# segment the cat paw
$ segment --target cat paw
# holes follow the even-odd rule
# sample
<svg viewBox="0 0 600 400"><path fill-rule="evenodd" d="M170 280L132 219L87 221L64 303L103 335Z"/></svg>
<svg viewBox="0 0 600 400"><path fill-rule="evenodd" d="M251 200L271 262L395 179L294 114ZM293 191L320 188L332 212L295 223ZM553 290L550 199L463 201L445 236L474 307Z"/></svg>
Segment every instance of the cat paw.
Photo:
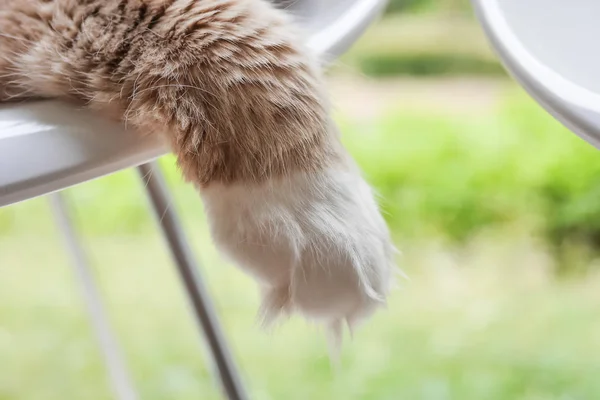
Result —
<svg viewBox="0 0 600 400"><path fill-rule="evenodd" d="M341 166L318 172L298 172L259 183L211 184L201 190L213 237L219 249L241 268L256 279L262 291L261 315L267 323L284 314L299 313L308 319L332 327L345 320L350 327L368 316L385 303L393 278L393 257L395 250L391 242L386 224L380 214L371 189L355 169Z"/></svg>

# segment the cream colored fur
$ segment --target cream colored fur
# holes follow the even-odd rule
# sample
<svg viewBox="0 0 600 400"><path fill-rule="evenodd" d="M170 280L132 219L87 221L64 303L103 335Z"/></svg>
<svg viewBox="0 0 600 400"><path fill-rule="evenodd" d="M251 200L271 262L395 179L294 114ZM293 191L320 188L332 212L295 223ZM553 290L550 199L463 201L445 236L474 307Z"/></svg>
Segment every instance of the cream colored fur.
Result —
<svg viewBox="0 0 600 400"><path fill-rule="evenodd" d="M298 312L311 319L332 327L344 319L351 326L370 314L385 302L392 280L393 256L394 250L389 241L388 230L377 208L371 191L356 169L339 167L315 173L296 172L289 176L270 180L260 184L211 185L202 192L213 236L219 248L246 271L257 279L263 291L263 315L268 322L282 313Z"/></svg>

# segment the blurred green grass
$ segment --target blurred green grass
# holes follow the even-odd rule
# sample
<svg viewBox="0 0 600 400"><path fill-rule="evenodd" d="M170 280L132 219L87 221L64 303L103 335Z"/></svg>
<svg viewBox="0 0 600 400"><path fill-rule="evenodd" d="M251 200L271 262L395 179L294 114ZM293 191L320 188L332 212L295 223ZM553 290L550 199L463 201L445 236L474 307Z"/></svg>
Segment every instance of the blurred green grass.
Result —
<svg viewBox="0 0 600 400"><path fill-rule="evenodd" d="M356 333L354 340L346 343L339 368L331 368L321 333L295 319L270 334L260 331L252 319L258 303L252 281L222 263L209 245L203 229L190 230L224 323L254 399L482 399L593 399L600 391L598 358L600 323L596 317L600 309L600 293L596 290L600 277L590 275L588 281L557 281L548 273L545 255L524 237L480 242L462 254L431 243L423 247L403 245L409 249L403 260L413 279L391 297L389 307ZM56 240L37 235L5 237L0 240L0 322L0 399L51 400L69 398L102 400L110 398L102 366L70 270ZM219 399L203 362L203 356L175 277L158 237L148 233L131 237L88 237L87 243L112 316L143 399Z"/></svg>

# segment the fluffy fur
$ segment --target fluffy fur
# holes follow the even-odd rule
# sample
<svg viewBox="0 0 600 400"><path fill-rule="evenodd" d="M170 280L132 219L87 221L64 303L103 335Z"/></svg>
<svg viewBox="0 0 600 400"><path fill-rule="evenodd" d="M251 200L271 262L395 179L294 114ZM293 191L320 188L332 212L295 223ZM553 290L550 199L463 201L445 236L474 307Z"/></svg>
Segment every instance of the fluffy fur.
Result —
<svg viewBox="0 0 600 400"><path fill-rule="evenodd" d="M353 325L385 301L391 279L393 248L389 243L386 225L379 214L370 189L356 171L340 165L316 173L296 172L288 176L253 185L239 183L231 185L214 184L202 191L214 238L221 249L257 279L263 291L263 315L268 322L281 313L298 311L312 319L330 325L344 320Z"/></svg>
<svg viewBox="0 0 600 400"><path fill-rule="evenodd" d="M263 0L0 0L0 101L31 98L58 98L81 103L135 127L142 134L164 135L170 143L185 178L197 186L205 202L214 237L220 248L259 281L264 294L263 313L268 319L285 312L298 311L313 319L338 326L341 320L353 322L371 313L386 297L391 276L392 250L387 230L370 191L341 146L335 128L331 122L319 70L283 12Z"/></svg>

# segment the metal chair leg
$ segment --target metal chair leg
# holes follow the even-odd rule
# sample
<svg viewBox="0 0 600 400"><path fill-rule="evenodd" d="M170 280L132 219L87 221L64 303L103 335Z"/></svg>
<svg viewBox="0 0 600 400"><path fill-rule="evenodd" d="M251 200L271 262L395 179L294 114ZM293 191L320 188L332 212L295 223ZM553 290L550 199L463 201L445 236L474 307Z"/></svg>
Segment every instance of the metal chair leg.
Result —
<svg viewBox="0 0 600 400"><path fill-rule="evenodd" d="M149 163L137 167L144 184L150 201L183 283L193 310L195 319L203 333L212 355L214 363L218 370L223 389L228 399L233 400L243 400L247 399L239 374L235 365L216 315L215 310L207 290L204 285L177 216L171 205L172 201L163 176L158 165L154 163Z"/></svg>
<svg viewBox="0 0 600 400"><path fill-rule="evenodd" d="M68 212L68 208L61 193L50 194L50 199L54 214L66 246L69 252L74 270L82 287L85 302L108 372L110 381L115 397L119 400L134 400L138 398L125 365L124 359L116 341L101 301L101 297L82 247L78 240L75 230L71 223Z"/></svg>

